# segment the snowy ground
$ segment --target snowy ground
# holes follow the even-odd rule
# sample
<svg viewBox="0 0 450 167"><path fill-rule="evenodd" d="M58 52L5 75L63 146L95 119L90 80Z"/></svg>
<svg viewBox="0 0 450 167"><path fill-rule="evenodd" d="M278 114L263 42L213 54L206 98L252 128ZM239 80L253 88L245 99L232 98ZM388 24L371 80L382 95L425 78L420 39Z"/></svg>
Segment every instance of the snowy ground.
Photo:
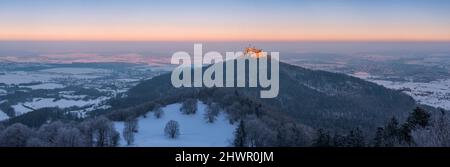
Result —
<svg viewBox="0 0 450 167"><path fill-rule="evenodd" d="M77 75L84 74L95 74L104 73L108 73L112 72L110 70L94 68L49 68L51 69L39 70L42 72L50 73L67 74Z"/></svg>
<svg viewBox="0 0 450 167"><path fill-rule="evenodd" d="M135 143L131 146L140 147L150 146L157 147L161 147L165 146L172 147L222 147L229 146L233 138L233 133L235 129L235 125L230 124L226 116L223 112L218 116L216 121L211 124L206 122L204 116L206 105L201 102L198 102L198 112L194 115L185 115L180 112L181 103L173 104L163 107L164 114L162 118L158 119L150 111L147 115L147 118L139 117L139 131L135 136ZM180 126L180 136L176 139L170 139L164 135L164 127L169 120L174 120L178 122ZM123 128L123 122L116 122L114 127L122 134ZM120 144L121 146L125 146L125 142L121 134Z"/></svg>
<svg viewBox="0 0 450 167"><path fill-rule="evenodd" d="M77 107L81 107L99 104L101 102L107 99L104 98L106 97L102 97L92 100L84 101L86 100L78 100L64 99L56 100L52 98L33 98L33 100L28 102L21 103L11 106L14 110L16 114L16 116L18 115L25 114L25 113L33 111L32 109L38 109L48 107L57 107L62 108Z"/></svg>
<svg viewBox="0 0 450 167"><path fill-rule="evenodd" d="M0 83L11 84L19 84L37 82L41 82L45 83L50 81L53 79L70 77L80 79L92 79L97 78L109 73L111 71L102 69L82 68L53 68L37 71L12 71L8 72L3 75L0 75Z"/></svg>
<svg viewBox="0 0 450 167"><path fill-rule="evenodd" d="M376 79L369 74L362 72L357 72L353 76L373 82L391 89L401 90L415 99L419 103L436 107L439 107L450 111L450 79L444 80L434 81L426 83L420 82L398 82Z"/></svg>
<svg viewBox="0 0 450 167"><path fill-rule="evenodd" d="M53 83L44 83L42 84L33 85L27 86L21 86L21 87L33 89L53 89L64 88L65 86L61 84Z"/></svg>
<svg viewBox="0 0 450 167"><path fill-rule="evenodd" d="M9 116L5 114L1 109L0 111L0 121L2 121L10 118L9 117Z"/></svg>
<svg viewBox="0 0 450 167"><path fill-rule="evenodd" d="M450 111L450 80L445 80L435 81L427 83L411 82L395 82L389 81L373 80L373 82L377 83L386 87L393 89L401 90L409 95L415 99L419 103L437 107L443 108Z"/></svg>
<svg viewBox="0 0 450 167"><path fill-rule="evenodd" d="M4 95L8 92L6 90L0 89L0 95Z"/></svg>

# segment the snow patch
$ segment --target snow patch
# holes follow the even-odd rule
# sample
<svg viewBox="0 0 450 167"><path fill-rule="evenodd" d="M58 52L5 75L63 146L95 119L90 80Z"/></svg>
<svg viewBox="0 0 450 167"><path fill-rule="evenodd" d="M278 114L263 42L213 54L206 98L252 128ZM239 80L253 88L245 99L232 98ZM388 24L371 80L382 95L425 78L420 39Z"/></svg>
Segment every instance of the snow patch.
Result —
<svg viewBox="0 0 450 167"><path fill-rule="evenodd" d="M7 91L3 89L0 89L0 95L4 95L7 94Z"/></svg>
<svg viewBox="0 0 450 167"><path fill-rule="evenodd" d="M30 112L37 109L49 107L54 107L63 108L76 107L95 106L108 98L104 97L99 97L99 98L91 100L86 101L84 100L78 100L60 99L55 101L55 99L53 98L35 98L30 102L21 103L11 106L14 110L16 114L16 116L19 115L26 114L24 113Z"/></svg>
<svg viewBox="0 0 450 167"><path fill-rule="evenodd" d="M135 134L135 141L133 146L142 147L148 146L157 147L220 147L230 146L236 126L229 123L226 113L222 112L217 116L217 120L213 123L207 123L204 117L207 105L202 102L197 102L198 109L196 113L197 114L189 115L182 114L180 110L181 104L179 103L168 105L162 108L164 114L159 120L154 116L152 112L147 113L147 118L139 117L138 120L139 132ZM164 135L164 127L169 120L174 120L178 122L180 126L180 136L176 139L170 139ZM115 122L115 126L119 133L122 133L124 126L124 122ZM123 136L121 134L120 145L122 146L126 146Z"/></svg>
<svg viewBox="0 0 450 167"><path fill-rule="evenodd" d="M9 116L1 110L0 111L0 121L6 120L9 119Z"/></svg>

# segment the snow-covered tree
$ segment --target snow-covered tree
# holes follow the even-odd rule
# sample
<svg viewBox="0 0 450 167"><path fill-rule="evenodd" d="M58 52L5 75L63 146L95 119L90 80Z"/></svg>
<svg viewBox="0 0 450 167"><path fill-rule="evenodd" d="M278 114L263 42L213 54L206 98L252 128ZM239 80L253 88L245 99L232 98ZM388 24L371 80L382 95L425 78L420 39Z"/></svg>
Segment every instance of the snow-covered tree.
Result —
<svg viewBox="0 0 450 167"><path fill-rule="evenodd" d="M80 131L86 136L88 145L90 145L96 147L110 147L117 146L119 138L119 134L115 129L113 124L110 120L103 116L101 116L94 119L83 121L80 126Z"/></svg>
<svg viewBox="0 0 450 167"><path fill-rule="evenodd" d="M27 143L28 139L29 139L34 136L33 135L33 131L31 129L24 125L19 123L16 123L6 128L0 135L0 146L11 147L25 147Z"/></svg>
<svg viewBox="0 0 450 167"><path fill-rule="evenodd" d="M58 129L58 133L55 138L55 143L57 147L82 147L87 146L85 141L85 137L82 136L81 131L76 128L72 127L68 127L66 128L62 128Z"/></svg>
<svg viewBox="0 0 450 167"><path fill-rule="evenodd" d="M246 145L250 147L267 147L274 146L276 139L276 132L269 128L266 124L255 117L255 118L251 119L248 119L245 125L246 131Z"/></svg>
<svg viewBox="0 0 450 167"><path fill-rule="evenodd" d="M49 146L56 146L56 137L60 128L66 128L64 127L65 125L60 121L56 121L49 124L45 124L41 126L37 132L38 135L42 142L46 142Z"/></svg>
<svg viewBox="0 0 450 167"><path fill-rule="evenodd" d="M432 121L431 126L424 128L420 128L415 130L411 132L412 139L415 145L415 146L424 147L450 147L450 121L448 117L442 109L440 116Z"/></svg>
<svg viewBox="0 0 450 167"><path fill-rule="evenodd" d="M49 144L41 139L37 137L33 137L29 139L28 138L26 145L28 147L49 147Z"/></svg>
<svg viewBox="0 0 450 167"><path fill-rule="evenodd" d="M132 145L134 142L134 136L138 131L138 122L136 118L130 118L126 120L124 124L123 135L123 136L127 143L127 145Z"/></svg>
<svg viewBox="0 0 450 167"><path fill-rule="evenodd" d="M182 104L182 106L180 110L185 114L195 114L197 110L197 100L195 99L188 98L190 99L186 99Z"/></svg>
<svg viewBox="0 0 450 167"><path fill-rule="evenodd" d="M213 123L216 119L216 118L219 113L220 109L219 105L215 103L211 103L211 104L207 106L205 113L205 115L204 116L208 123Z"/></svg>

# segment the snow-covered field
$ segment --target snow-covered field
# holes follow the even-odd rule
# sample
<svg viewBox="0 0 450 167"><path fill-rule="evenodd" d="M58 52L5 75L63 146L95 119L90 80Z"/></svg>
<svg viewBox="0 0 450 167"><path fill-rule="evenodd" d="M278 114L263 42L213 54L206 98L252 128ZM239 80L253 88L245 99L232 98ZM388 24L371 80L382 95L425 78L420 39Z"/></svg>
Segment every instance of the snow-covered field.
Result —
<svg viewBox="0 0 450 167"><path fill-rule="evenodd" d="M33 85L27 86L21 86L21 87L33 89L51 89L64 88L65 86L61 84L53 83L44 83L42 84Z"/></svg>
<svg viewBox="0 0 450 167"><path fill-rule="evenodd" d="M409 95L415 99L419 103L442 108L450 111L450 80L446 80L434 81L428 83L412 82L397 82L377 80L373 80L371 81L392 89L401 90Z"/></svg>
<svg viewBox="0 0 450 167"><path fill-rule="evenodd" d="M83 68L51 68L47 69L38 71L12 71L8 72L3 75L0 75L0 83L11 84L19 84L37 82L41 82L45 83L50 81L53 79L70 77L80 79L92 79L100 77L104 74L107 74L111 71L103 69Z"/></svg>
<svg viewBox="0 0 450 167"><path fill-rule="evenodd" d="M50 73L67 74L77 75L82 74L95 74L104 73L108 73L112 72L110 70L94 68L52 68L48 69L40 70L42 72Z"/></svg>
<svg viewBox="0 0 450 167"><path fill-rule="evenodd" d="M41 82L48 82L52 77L56 77L55 76L47 74L31 72L17 71L13 72L9 72L3 75L0 75L0 83L11 84L20 84L24 83Z"/></svg>
<svg viewBox="0 0 450 167"><path fill-rule="evenodd" d="M6 115L1 109L0 111L0 121L2 121L8 119L9 119L8 115Z"/></svg>
<svg viewBox="0 0 450 167"><path fill-rule="evenodd" d="M3 89L0 89L0 95L3 95L7 93L7 91Z"/></svg>
<svg viewBox="0 0 450 167"><path fill-rule="evenodd" d="M139 132L135 134L135 143L131 146L140 147L150 146L159 147L167 146L170 147L218 147L229 146L233 138L233 133L236 127L235 125L230 124L225 113L221 112L214 123L207 123L204 116L206 105L201 102L197 102L198 109L195 115L186 115L181 113L180 110L181 104L179 103L173 104L163 107L164 115L158 120L151 111L147 114L147 118L141 117L138 120ZM169 120L174 120L178 122L180 126L180 136L175 139L170 139L164 135L164 127ZM115 127L121 134L124 128L123 122L116 122ZM121 147L126 145L122 135L121 136L120 143Z"/></svg>
<svg viewBox="0 0 450 167"><path fill-rule="evenodd" d="M426 83L420 82L399 82L389 81L377 79L373 77L369 74L364 72L357 72L353 76L370 81L391 89L400 90L414 98L417 102L423 104L442 108L450 111L450 79L444 80L434 81Z"/></svg>
<svg viewBox="0 0 450 167"><path fill-rule="evenodd" d="M21 103L11 106L14 110L16 114L16 116L19 115L24 114L28 112L33 111L32 109L37 109L49 107L69 108L70 107L83 107L98 104L106 99L105 97L101 97L93 100L84 101L86 100L80 100L60 99L55 101L55 99L51 98L33 98L33 100L28 102Z"/></svg>

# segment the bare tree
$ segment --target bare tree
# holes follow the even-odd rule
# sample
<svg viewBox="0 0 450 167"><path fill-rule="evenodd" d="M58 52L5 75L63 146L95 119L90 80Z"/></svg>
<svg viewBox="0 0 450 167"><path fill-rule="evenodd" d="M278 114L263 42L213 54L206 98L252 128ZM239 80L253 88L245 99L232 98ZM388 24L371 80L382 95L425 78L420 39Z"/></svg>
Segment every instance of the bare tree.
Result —
<svg viewBox="0 0 450 167"><path fill-rule="evenodd" d="M130 118L126 120L124 124L123 135L123 136L127 143L127 145L132 145L134 142L134 133L137 133L138 131L138 122L136 118Z"/></svg>
<svg viewBox="0 0 450 167"><path fill-rule="evenodd" d="M198 100L194 99L188 98L190 99L186 99L182 104L181 111L185 114L195 114L197 110L197 101Z"/></svg>
<svg viewBox="0 0 450 167"><path fill-rule="evenodd" d="M69 128L62 128L58 129L58 133L56 137L55 138L55 143L57 147L82 147L87 146L85 140L84 141L85 138L77 128L71 127L67 127Z"/></svg>
<svg viewBox="0 0 450 167"><path fill-rule="evenodd" d="M215 103L211 103L211 104L207 106L206 111L204 116L208 123L213 123L216 119L216 118L219 113L220 109L219 105Z"/></svg>
<svg viewBox="0 0 450 167"><path fill-rule="evenodd" d="M164 131L166 136L168 136L168 137L173 139L178 137L180 133L180 129L179 124L177 121L171 120L169 121L168 121L165 127Z"/></svg>
<svg viewBox="0 0 450 167"><path fill-rule="evenodd" d="M0 146L11 147L25 147L27 143L27 140L33 137L33 132L31 129L24 125L19 123L16 123L6 128L0 135Z"/></svg>
<svg viewBox="0 0 450 167"><path fill-rule="evenodd" d="M128 145L132 145L134 142L134 134L131 130L131 129L126 126L125 126L123 130L123 134L122 132L123 137L125 140L127 144Z"/></svg>
<svg viewBox="0 0 450 167"><path fill-rule="evenodd" d="M82 123L80 127L82 133L87 136L87 144L96 147L110 147L117 146L119 138L119 134L115 129L113 124L110 120L103 116L101 116L94 119L87 120Z"/></svg>
<svg viewBox="0 0 450 167"><path fill-rule="evenodd" d="M42 141L42 142L46 142L49 146L56 146L56 137L60 128L64 128L64 124L60 121L56 121L49 124L42 125L37 132L37 133Z"/></svg>
<svg viewBox="0 0 450 167"><path fill-rule="evenodd" d="M154 116L159 119L160 118L162 117L164 113L160 105L158 104L157 104L154 109L153 112L154 112Z"/></svg>

